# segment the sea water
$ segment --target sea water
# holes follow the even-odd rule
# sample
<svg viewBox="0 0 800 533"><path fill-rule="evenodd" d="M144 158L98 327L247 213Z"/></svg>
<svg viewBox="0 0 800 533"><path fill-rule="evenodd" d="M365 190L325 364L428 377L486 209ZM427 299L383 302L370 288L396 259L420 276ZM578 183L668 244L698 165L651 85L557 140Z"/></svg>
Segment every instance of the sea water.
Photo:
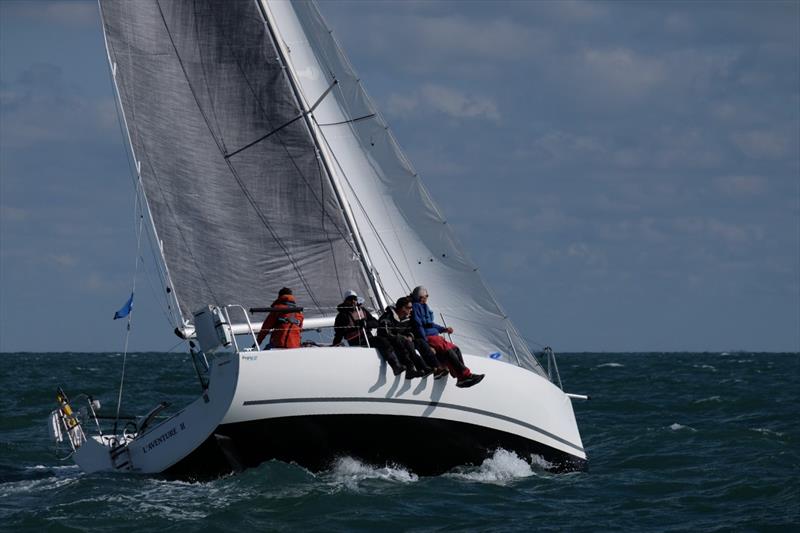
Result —
<svg viewBox="0 0 800 533"><path fill-rule="evenodd" d="M560 354L559 363L565 391L590 395L592 400L573 403L590 464L588 473L550 474L538 457L521 457L500 448L479 465L463 465L442 476L420 477L399 464L370 465L344 456L324 472L313 473L295 465L272 461L245 472L198 484L132 475L83 473L73 464L55 459L47 431L47 415L55 406L55 386L62 385L68 394L91 393L103 403L102 411L114 413L122 364L121 354L2 354L0 425L0 529L13 532L153 530L166 531L399 531L477 530L488 531L564 530L573 531L655 531L798 530L800 521L800 354L727 353ZM186 354L145 353L128 355L122 412L142 414L164 399L171 402L173 411L192 401L198 393L197 379ZM427 445L422 434L418 445Z"/></svg>

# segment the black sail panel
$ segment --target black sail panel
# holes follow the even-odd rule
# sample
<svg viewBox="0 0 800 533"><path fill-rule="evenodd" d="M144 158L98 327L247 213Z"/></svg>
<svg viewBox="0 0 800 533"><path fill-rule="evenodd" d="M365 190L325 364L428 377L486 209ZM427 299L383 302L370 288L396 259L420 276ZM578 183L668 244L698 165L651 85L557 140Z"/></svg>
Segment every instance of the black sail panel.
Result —
<svg viewBox="0 0 800 533"><path fill-rule="evenodd" d="M269 305L280 287L292 286L299 301L308 309L329 315L347 288L367 294L367 284L342 212L298 105L265 20L254 0L138 1L101 0L103 23L120 99L152 218L184 318L206 304L256 306Z"/></svg>

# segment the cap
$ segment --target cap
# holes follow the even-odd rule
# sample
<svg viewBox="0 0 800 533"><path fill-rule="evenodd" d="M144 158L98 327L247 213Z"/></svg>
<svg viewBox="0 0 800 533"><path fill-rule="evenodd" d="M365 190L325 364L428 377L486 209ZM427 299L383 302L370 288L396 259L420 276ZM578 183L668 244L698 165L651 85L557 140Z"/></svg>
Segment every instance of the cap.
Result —
<svg viewBox="0 0 800 533"><path fill-rule="evenodd" d="M351 290L346 290L343 296L345 301L346 299L355 297L357 299L357 303L359 304L363 304L364 303L364 299L358 295L355 291Z"/></svg>

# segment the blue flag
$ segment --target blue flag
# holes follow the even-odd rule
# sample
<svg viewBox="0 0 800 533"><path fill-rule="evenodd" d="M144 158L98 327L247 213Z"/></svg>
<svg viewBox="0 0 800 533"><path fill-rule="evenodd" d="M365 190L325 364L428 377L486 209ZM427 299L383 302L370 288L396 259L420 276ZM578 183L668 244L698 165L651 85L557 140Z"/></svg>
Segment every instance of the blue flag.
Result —
<svg viewBox="0 0 800 533"><path fill-rule="evenodd" d="M133 299L134 295L135 294L131 293L130 297L124 305L119 310L115 312L114 316L114 320L122 318L128 316L132 309Z"/></svg>

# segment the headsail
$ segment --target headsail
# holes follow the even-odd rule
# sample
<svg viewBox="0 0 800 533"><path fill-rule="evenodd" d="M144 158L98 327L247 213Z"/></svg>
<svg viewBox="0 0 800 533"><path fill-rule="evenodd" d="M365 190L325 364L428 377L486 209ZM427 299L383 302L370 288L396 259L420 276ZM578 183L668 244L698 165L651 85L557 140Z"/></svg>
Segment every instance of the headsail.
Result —
<svg viewBox="0 0 800 533"><path fill-rule="evenodd" d="M246 307L267 305L282 286L291 286L307 311L330 314L346 288L368 294L369 287L341 209L308 128L302 116L259 6L252 0L206 0L199 2L100 0L108 51L133 151L160 247L184 319L205 304L240 304Z"/></svg>
<svg viewBox="0 0 800 533"><path fill-rule="evenodd" d="M286 49L288 63L307 101L314 103L336 79L337 85L331 96L321 102L313 116L323 136L327 154L333 161L333 172L345 191L370 258L379 276L388 301L407 294L417 284L428 286L435 309L447 324L457 330L452 339L468 353L488 356L500 350L506 359L536 371L542 371L525 343L481 279L474 264L469 260L435 204L389 130L386 123L364 90L352 67L312 1L261 0Z"/></svg>

